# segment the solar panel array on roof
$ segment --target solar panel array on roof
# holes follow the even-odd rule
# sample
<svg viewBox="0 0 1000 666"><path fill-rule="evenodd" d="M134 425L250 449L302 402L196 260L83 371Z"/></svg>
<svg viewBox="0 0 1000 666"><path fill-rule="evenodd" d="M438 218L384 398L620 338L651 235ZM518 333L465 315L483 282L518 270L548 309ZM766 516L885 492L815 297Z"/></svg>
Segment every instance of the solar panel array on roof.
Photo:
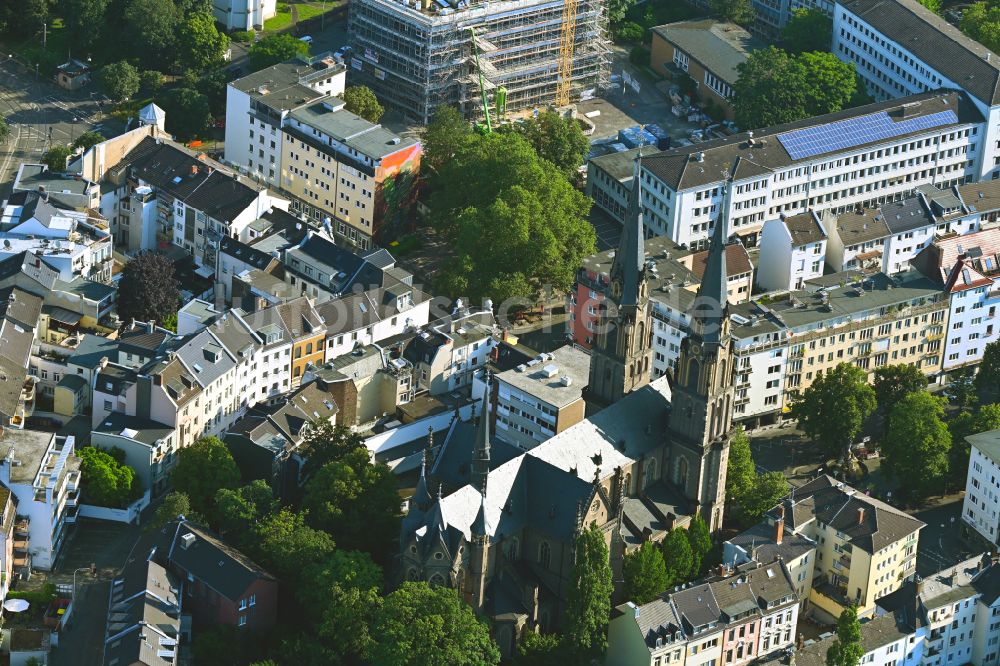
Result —
<svg viewBox="0 0 1000 666"><path fill-rule="evenodd" d="M861 117L806 128L781 134L777 137L792 159L798 160L866 144L919 131L959 122L956 114L952 109L914 118L895 121L885 111Z"/></svg>

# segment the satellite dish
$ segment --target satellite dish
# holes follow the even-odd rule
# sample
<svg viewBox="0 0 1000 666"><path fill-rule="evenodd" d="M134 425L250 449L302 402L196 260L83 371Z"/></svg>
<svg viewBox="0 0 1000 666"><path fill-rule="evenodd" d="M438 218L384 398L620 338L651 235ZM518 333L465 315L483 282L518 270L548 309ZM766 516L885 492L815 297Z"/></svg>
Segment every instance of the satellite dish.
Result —
<svg viewBox="0 0 1000 666"><path fill-rule="evenodd" d="M3 608L8 611L16 613L22 612L28 609L30 605L28 601L23 599L8 599L3 604Z"/></svg>

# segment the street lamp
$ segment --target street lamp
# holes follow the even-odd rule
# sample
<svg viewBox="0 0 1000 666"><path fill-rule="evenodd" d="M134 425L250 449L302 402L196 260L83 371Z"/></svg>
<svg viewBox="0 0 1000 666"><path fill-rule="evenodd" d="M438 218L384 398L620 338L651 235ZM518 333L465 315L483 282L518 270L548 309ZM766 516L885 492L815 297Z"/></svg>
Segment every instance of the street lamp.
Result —
<svg viewBox="0 0 1000 666"><path fill-rule="evenodd" d="M92 576L96 577L97 571L96 567L96 563L91 563L90 566L77 568L73 573L72 601L75 601L77 587L76 584L76 576L78 572L83 571L89 571Z"/></svg>

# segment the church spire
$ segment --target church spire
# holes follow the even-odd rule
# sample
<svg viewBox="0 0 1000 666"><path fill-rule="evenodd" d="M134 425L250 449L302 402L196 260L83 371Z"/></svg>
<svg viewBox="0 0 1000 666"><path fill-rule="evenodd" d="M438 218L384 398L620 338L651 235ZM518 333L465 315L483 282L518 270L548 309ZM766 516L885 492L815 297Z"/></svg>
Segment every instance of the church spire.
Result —
<svg viewBox="0 0 1000 666"><path fill-rule="evenodd" d="M611 281L620 280L621 292L618 305L621 310L642 307L641 301L644 295L639 283L645 280L645 261L644 238L645 232L642 208L641 147L640 152L635 161L633 172L633 186L631 190L618 251L615 255L610 274Z"/></svg>
<svg viewBox="0 0 1000 666"><path fill-rule="evenodd" d="M720 205L720 213L714 228L704 272L699 288L693 316L693 328L705 342L718 343L721 339L724 319L727 315L728 305L728 292L727 288L728 278L726 262L726 242L729 217L728 211L731 201L732 181L730 178L726 184L723 199Z"/></svg>
<svg viewBox="0 0 1000 666"><path fill-rule="evenodd" d="M482 400L479 419L475 436L472 465L472 475L471 484L485 496L490 466L491 451L489 425L489 412L488 403L489 387L488 384ZM473 418L475 418L475 408L473 408Z"/></svg>

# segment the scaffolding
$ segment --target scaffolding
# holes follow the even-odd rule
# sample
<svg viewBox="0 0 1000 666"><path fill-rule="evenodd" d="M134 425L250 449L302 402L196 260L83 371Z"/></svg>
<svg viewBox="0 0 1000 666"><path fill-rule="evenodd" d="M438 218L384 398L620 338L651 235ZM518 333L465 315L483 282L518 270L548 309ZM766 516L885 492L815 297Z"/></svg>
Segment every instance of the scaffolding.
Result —
<svg viewBox="0 0 1000 666"><path fill-rule="evenodd" d="M384 104L417 122L426 123L439 105L455 106L470 120L482 119L482 101L469 30L474 29L485 91L493 104L515 114L589 97L608 84L610 58L604 0L507 0L499 2L473 3L463 0L351 0L350 35L354 50L349 65L354 76L373 89Z"/></svg>

